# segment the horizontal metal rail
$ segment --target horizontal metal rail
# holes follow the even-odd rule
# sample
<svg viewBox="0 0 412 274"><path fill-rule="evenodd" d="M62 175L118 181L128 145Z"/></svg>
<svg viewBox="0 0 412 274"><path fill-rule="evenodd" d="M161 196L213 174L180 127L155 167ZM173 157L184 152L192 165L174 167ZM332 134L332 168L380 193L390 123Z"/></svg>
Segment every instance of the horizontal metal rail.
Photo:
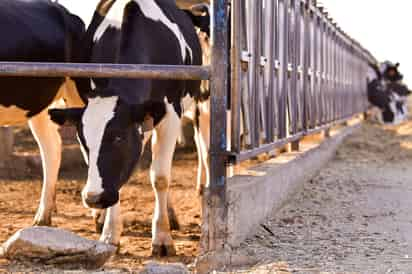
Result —
<svg viewBox="0 0 412 274"><path fill-rule="evenodd" d="M239 153L234 153L228 152L229 156L228 157L228 162L231 164L237 164L244 161L248 160L262 154L271 152L286 145L296 141L300 140L306 136L314 135L344 123L354 118L355 115L346 118L337 120L338 121L331 122L322 126L297 133L294 135L281 139L275 141L271 143L264 144L254 149L246 150Z"/></svg>
<svg viewBox="0 0 412 274"><path fill-rule="evenodd" d="M101 64L79 63L40 63L18 62L0 62L0 77L75 77L86 78L90 77L95 78L129 78L134 79L138 78L167 80L209 80L210 76L210 68L206 66L166 65L134 64Z"/></svg>

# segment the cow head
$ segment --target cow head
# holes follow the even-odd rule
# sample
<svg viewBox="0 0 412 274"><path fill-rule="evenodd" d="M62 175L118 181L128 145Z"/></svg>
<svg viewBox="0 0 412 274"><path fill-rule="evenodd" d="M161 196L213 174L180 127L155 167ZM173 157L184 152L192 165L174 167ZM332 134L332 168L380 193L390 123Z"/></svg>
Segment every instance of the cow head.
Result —
<svg viewBox="0 0 412 274"><path fill-rule="evenodd" d="M130 105L117 96L89 98L86 108L80 109L53 109L49 111L52 120L59 124L70 123L76 126L81 145L88 158L88 173L87 182L82 192L82 198L85 205L92 208L107 208L117 203L119 199L119 191L121 187L129 178L139 159L142 150L143 134L142 126L145 120L152 120L156 124L164 115L166 111L164 102L149 102L138 105Z"/></svg>
<svg viewBox="0 0 412 274"><path fill-rule="evenodd" d="M388 61L387 61L383 63L381 67L381 71L384 79L385 80L393 82L399 81L403 79L403 75L400 73L398 69L400 64L398 63L394 64Z"/></svg>

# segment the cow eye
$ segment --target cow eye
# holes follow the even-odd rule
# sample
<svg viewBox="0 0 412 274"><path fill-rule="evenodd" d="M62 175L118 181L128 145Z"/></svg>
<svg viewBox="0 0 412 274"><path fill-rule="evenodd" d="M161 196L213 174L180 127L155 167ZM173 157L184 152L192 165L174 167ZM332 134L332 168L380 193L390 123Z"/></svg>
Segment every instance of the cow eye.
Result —
<svg viewBox="0 0 412 274"><path fill-rule="evenodd" d="M122 143L123 139L122 137L118 136L113 139L113 144L118 145Z"/></svg>

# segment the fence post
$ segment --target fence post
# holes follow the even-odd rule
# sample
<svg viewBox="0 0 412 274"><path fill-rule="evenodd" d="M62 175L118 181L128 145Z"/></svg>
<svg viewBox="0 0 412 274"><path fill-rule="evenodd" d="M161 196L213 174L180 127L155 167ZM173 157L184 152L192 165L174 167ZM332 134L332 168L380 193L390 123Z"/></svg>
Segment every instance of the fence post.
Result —
<svg viewBox="0 0 412 274"><path fill-rule="evenodd" d="M212 15L211 19L212 33L212 37L211 41L212 51L211 86L210 151L210 187L206 189L203 201L202 246L202 252L217 251L224 249L227 237L227 214L228 210L226 198L226 160L227 140L226 127L227 129L226 112L228 89L228 75L229 61L228 38L229 34L228 27L228 9L227 0L212 0L211 5Z"/></svg>

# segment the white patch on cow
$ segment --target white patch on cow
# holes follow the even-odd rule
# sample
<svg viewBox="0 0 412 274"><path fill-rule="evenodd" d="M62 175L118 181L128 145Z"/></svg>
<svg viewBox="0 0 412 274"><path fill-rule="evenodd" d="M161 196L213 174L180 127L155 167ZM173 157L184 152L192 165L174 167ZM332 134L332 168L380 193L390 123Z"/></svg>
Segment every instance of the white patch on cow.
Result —
<svg viewBox="0 0 412 274"><path fill-rule="evenodd" d="M394 115L394 117L393 121L388 124L390 124L397 125L403 122L407 117L407 110L406 105L402 98L398 95L395 93L393 93L390 95L391 99L390 97L389 107L391 111ZM401 103L402 105L402 109L400 110L398 109L397 104L397 103Z"/></svg>
<svg viewBox="0 0 412 274"><path fill-rule="evenodd" d="M123 22L124 8L126 5L130 0L117 0L110 9L109 11L102 22L97 29L94 35L94 41L98 41L109 27L112 27L117 29L121 29L122 23Z"/></svg>
<svg viewBox="0 0 412 274"><path fill-rule="evenodd" d="M183 116L191 120L193 120L195 119L196 111L196 103L193 97L188 94L181 100L181 103Z"/></svg>
<svg viewBox="0 0 412 274"><path fill-rule="evenodd" d="M179 42L181 48L182 60L184 61L186 58L186 50L188 50L190 55L191 60L193 60L192 55L192 51L185 39L177 24L171 22L156 3L155 1L151 0L134 0L134 2L138 4L144 15L151 20L163 23L170 31L172 31Z"/></svg>
<svg viewBox="0 0 412 274"><path fill-rule="evenodd" d="M26 123L28 120L27 113L29 112L15 106L6 107L2 106L0 106L0 126L9 126L20 125Z"/></svg>
<svg viewBox="0 0 412 274"><path fill-rule="evenodd" d="M88 194L97 195L101 194L103 192L102 179L97 164L100 149L107 124L114 118L114 111L118 101L118 97L116 96L103 98L99 97L89 99L88 104L83 115L82 121L83 127L83 133L87 147L89 148L89 167L87 183L83 191L83 198L86 198Z"/></svg>
<svg viewBox="0 0 412 274"><path fill-rule="evenodd" d="M91 87L93 91L95 90L97 86L96 87L96 83L92 80L91 81Z"/></svg>

